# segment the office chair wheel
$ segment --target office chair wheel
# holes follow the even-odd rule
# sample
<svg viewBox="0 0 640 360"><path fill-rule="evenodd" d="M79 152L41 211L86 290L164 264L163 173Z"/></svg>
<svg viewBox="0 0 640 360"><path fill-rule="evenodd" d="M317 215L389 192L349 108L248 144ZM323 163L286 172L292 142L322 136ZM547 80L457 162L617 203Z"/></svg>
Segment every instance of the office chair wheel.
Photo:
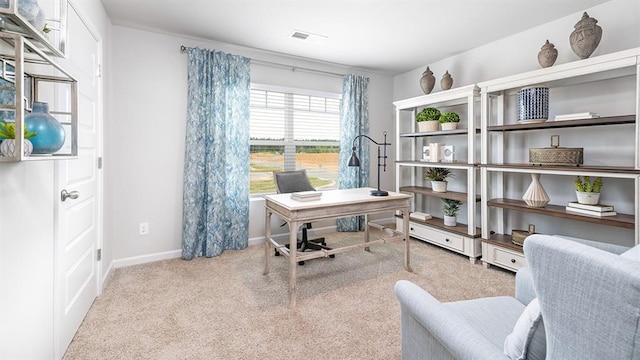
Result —
<svg viewBox="0 0 640 360"><path fill-rule="evenodd" d="M332 254L328 256L331 258L335 258L335 254Z"/></svg>
<svg viewBox="0 0 640 360"><path fill-rule="evenodd" d="M302 266L305 265L305 261L300 261L299 260L298 265Z"/></svg>
<svg viewBox="0 0 640 360"><path fill-rule="evenodd" d="M276 249L274 249L274 255L276 256L280 256L280 252Z"/></svg>

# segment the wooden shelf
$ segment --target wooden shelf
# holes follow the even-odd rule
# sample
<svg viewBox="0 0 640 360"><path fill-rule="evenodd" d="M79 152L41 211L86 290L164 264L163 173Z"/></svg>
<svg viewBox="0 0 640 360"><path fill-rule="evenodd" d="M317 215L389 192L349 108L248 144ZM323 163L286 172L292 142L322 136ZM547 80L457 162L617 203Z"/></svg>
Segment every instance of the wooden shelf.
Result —
<svg viewBox="0 0 640 360"><path fill-rule="evenodd" d="M541 170L548 171L554 171L573 172L582 174L589 172L598 172L616 174L639 174L640 170L630 167L599 166L589 165L572 166L552 165L534 165L527 163L494 164L482 164L478 166L483 167L505 169L523 170L526 172L537 172Z"/></svg>
<svg viewBox="0 0 640 360"><path fill-rule="evenodd" d="M500 131L504 132L511 131L539 130L544 129L553 129L578 127L601 126L625 124L633 124L636 122L635 115L624 115L618 116L603 117L591 119L566 120L564 121L548 121L540 123L518 124L513 124L492 126L488 126L486 131L493 132Z"/></svg>
<svg viewBox="0 0 640 360"><path fill-rule="evenodd" d="M425 221L414 219L410 219L410 222L427 226L458 235L467 237L476 238L481 237L481 228L476 228L475 234L468 234L468 225L458 222L456 226L445 226L443 218L433 217L430 219ZM394 215L398 218L402 219L403 217L400 215Z"/></svg>
<svg viewBox="0 0 640 360"><path fill-rule="evenodd" d="M492 199L488 201L488 206L492 207L508 209L562 218L587 222L596 224L612 226L630 229L635 229L635 220L633 215L623 214L619 214L615 216L599 217L594 217L586 215L581 215L567 212L565 206L547 204L544 208L537 208L528 206L524 201L511 199L500 198L498 199Z"/></svg>
<svg viewBox="0 0 640 360"><path fill-rule="evenodd" d="M418 137L438 136L453 135L465 135L468 133L468 129L457 129L455 130L443 130L426 132L406 133L400 134L399 137L413 138ZM475 133L478 134L480 133L480 129L475 129Z"/></svg>
<svg viewBox="0 0 640 360"><path fill-rule="evenodd" d="M404 160L395 160L396 165L416 167L441 167L457 169L469 169L477 166L474 164L469 164L466 162L455 161L451 162L430 162L426 161Z"/></svg>
<svg viewBox="0 0 640 360"><path fill-rule="evenodd" d="M407 192L429 196L446 199L456 200L464 202L467 202L468 194L466 193L449 191L443 192L433 192L432 188L417 186L403 186L398 189L402 192ZM476 201L480 201L480 196L476 194Z"/></svg>
<svg viewBox="0 0 640 360"><path fill-rule="evenodd" d="M517 245L513 243L510 235L496 234L491 234L490 239L482 239L482 242L486 242L499 247L508 249L523 254L523 247Z"/></svg>

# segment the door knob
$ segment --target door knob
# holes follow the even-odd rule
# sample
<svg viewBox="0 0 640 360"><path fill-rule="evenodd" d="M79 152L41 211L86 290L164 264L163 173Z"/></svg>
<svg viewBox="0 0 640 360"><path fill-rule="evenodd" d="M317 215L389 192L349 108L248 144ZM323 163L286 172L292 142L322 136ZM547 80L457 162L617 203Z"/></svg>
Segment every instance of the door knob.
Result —
<svg viewBox="0 0 640 360"><path fill-rule="evenodd" d="M68 198L73 199L77 199L79 196L79 192L77 191L73 191L69 192L65 189L64 188L61 192L61 201L65 201Z"/></svg>

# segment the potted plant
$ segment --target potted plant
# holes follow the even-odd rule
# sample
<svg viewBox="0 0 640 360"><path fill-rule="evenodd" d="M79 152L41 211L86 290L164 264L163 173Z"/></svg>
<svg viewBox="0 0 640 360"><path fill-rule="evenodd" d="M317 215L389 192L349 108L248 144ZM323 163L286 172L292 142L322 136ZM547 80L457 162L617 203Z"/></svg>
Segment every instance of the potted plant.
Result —
<svg viewBox="0 0 640 360"><path fill-rule="evenodd" d="M589 204L593 205L598 204L600 196L600 192L603 185L602 177L597 177L592 181L589 176L577 176L574 183L575 185L576 194L578 203L585 204Z"/></svg>
<svg viewBox="0 0 640 360"><path fill-rule="evenodd" d="M457 125L460 120L460 118L458 114L454 112L444 112L446 113L442 113L439 119L439 123L441 124L442 130L455 130L457 127Z"/></svg>
<svg viewBox="0 0 640 360"><path fill-rule="evenodd" d="M425 170L425 179L430 180L432 185L432 190L435 192L446 192L447 186L447 178L453 178L452 170L448 168L432 167Z"/></svg>
<svg viewBox="0 0 640 360"><path fill-rule="evenodd" d="M457 215L460 209L462 202L458 200L448 199L442 199L443 203L444 223L445 226L457 226Z"/></svg>
<svg viewBox="0 0 640 360"><path fill-rule="evenodd" d="M0 122L0 139L2 139L2 143L0 145L0 153L4 156L10 157L14 157L16 152L15 137L15 123ZM33 137L38 133L34 131L30 132L27 131L26 123L24 126L24 135L23 150L24 156L29 156L33 150L33 145L28 139Z"/></svg>
<svg viewBox="0 0 640 360"><path fill-rule="evenodd" d="M441 113L439 110L433 107L428 107L421 110L416 116L416 120L418 123L419 131L421 132L438 131L439 120Z"/></svg>

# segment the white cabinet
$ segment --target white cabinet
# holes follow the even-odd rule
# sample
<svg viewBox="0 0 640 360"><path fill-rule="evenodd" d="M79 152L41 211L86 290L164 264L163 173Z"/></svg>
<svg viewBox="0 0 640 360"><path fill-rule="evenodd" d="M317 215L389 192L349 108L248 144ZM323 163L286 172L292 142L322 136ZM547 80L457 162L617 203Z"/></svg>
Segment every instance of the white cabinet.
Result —
<svg viewBox="0 0 640 360"><path fill-rule="evenodd" d="M411 219L410 230L412 236L465 255L473 262L481 255L480 230L477 226L479 218L475 205L479 199L477 195L477 170L475 163L479 155L478 143L479 121L479 88L473 85L463 87L394 102L396 113L396 191L413 194L412 211L430 213L434 218L424 221ZM415 120L417 112L426 107L436 107L442 112L454 111L460 115L461 120L456 130L419 132ZM424 170L431 167L450 168L456 177L449 181L449 191L442 193L432 191L430 183L424 180ZM454 146L455 160L447 162L443 161L435 162L423 161L423 148L436 143ZM458 226L445 226L442 218L441 199L452 199L464 202L462 209L467 212L458 214ZM399 226L403 220L397 219Z"/></svg>
<svg viewBox="0 0 640 360"><path fill-rule="evenodd" d="M572 235L576 232L600 231L604 228L616 231L616 237L626 239L628 245L639 243L640 158L638 148L640 144L640 130L637 120L640 109L640 79L640 48L619 52L541 69L477 84L481 91L481 208L483 248L483 262L515 270L521 265L517 247L511 246L510 232L514 228L526 229L523 225L534 219L542 223L535 224L544 233ZM575 201L573 181L577 175L602 176L605 183L603 189L604 203L614 202L618 215L600 218L570 213L565 210L566 202ZM542 166L528 164L528 148L548 147L550 135L560 135L562 146L584 148L584 164L579 166ZM529 86L549 87L549 121L537 123L518 123L515 108L516 94L520 89ZM552 189L549 204L542 208L529 207L521 198L530 182L530 173L541 173L541 181L546 189ZM554 121L555 115L596 111L600 118Z"/></svg>

